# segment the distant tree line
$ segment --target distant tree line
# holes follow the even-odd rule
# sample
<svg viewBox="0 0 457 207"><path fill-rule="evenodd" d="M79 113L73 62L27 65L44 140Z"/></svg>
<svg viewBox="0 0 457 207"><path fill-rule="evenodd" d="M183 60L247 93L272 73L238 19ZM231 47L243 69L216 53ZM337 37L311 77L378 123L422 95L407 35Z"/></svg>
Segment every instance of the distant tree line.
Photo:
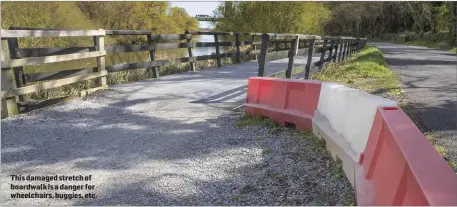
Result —
<svg viewBox="0 0 457 207"><path fill-rule="evenodd" d="M407 1L403 2L224 2L216 9L215 15L225 18L215 24L216 29L223 31L268 32L289 33L299 33L358 36L376 38L385 33L394 33L413 32L421 36L425 33L446 33L446 37L451 43L455 42L457 18L457 2L414 2Z"/></svg>
<svg viewBox="0 0 457 207"><path fill-rule="evenodd" d="M255 1L233 2L228 1L220 4L214 12L215 17L224 17L215 23L215 29L223 31L258 32L283 33L304 33L323 34L325 29L322 25L328 24L331 20L331 11L324 3L316 2L265 2Z"/></svg>
<svg viewBox="0 0 457 207"><path fill-rule="evenodd" d="M322 35L345 35L377 38L386 33L414 33L421 36L427 33L443 33L447 41L454 44L457 33L457 2L412 2L408 1L402 2L281 2L249 1L239 2L229 1L221 3L214 12L216 17L223 17L215 25L215 29L222 31L293 33L302 33ZM1 25L3 29L12 26L41 27L45 28L110 29L144 29L151 30L155 33L181 33L185 30L198 30L198 22L195 18L190 16L183 8L173 7L167 2L114 2L87 1L83 2L1 2ZM107 42L131 42L145 41L143 37L139 38L131 37L114 37L107 39ZM63 44L64 39L60 40L52 40L51 44ZM31 40L22 43L39 44L44 42ZM72 39L69 44L78 44L79 40Z"/></svg>
<svg viewBox="0 0 457 207"><path fill-rule="evenodd" d="M138 30L150 30L154 33L160 34L173 33L184 33L185 30L198 30L198 21L194 18L188 15L185 9L177 7L171 7L170 2L129 2L113 1L109 2L95 1L85 1L81 2L1 2L1 28L6 29L12 26L48 28L94 29L102 28L107 29ZM46 42L53 45L68 46L62 44L78 45L85 44L81 38L71 38L71 40L64 40L64 38L57 38L46 40L31 40L21 41L21 43L30 46L34 44L42 44ZM145 37L125 37L109 37L107 43L120 42L134 43L140 41L145 41Z"/></svg>

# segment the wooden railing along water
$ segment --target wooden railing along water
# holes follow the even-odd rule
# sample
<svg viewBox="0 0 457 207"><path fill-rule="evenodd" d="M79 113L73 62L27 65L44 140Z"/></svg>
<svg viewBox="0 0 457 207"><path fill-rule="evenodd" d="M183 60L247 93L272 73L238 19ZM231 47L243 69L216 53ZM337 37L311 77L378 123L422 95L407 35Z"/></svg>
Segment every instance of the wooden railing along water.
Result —
<svg viewBox="0 0 457 207"><path fill-rule="evenodd" d="M107 73L146 68L152 72L154 78L159 78L159 67L172 64L188 63L190 71L196 71L195 61L215 59L218 67L222 67L222 58L233 58L239 65L245 60L257 59L259 63L259 76L265 76L266 62L289 57L289 65L284 76L290 78L293 72L300 71L293 67L294 56L305 55L312 57L313 53L321 53L320 61L312 66L310 57L307 65L297 69L305 69L306 77L308 77L310 68L314 66L323 66L325 62L343 60L348 54L361 48L366 44L366 39L343 37L325 37L295 34L271 34L232 32L186 32L182 34L154 34L148 30L82 30L27 28L11 28L7 30L1 30L1 39L7 42L9 54L2 53L1 65L2 75L1 79L2 85L0 94L2 102L2 113L4 117L20 113L20 108L32 103L26 94L89 80L96 80L96 87L81 91L81 95L107 88ZM93 37L93 46L89 47L54 48L19 48L18 38L32 38L34 37ZM24 72L24 66L45 64L91 58L96 58L97 67L41 72ZM107 53L120 53L148 51L150 61L105 65L105 57ZM112 35L125 35L146 36L148 44L134 45L105 45L105 37ZM156 50L178 49L179 48L188 48L188 56L174 59L160 60L156 59ZM195 56L191 48L215 47L215 54ZM192 42L192 37L196 35L214 35L214 42ZM235 51L220 52L222 47L235 47ZM251 46L251 49L244 52L241 51L241 46ZM328 58L324 57L328 50ZM176 41L172 43L163 41Z"/></svg>

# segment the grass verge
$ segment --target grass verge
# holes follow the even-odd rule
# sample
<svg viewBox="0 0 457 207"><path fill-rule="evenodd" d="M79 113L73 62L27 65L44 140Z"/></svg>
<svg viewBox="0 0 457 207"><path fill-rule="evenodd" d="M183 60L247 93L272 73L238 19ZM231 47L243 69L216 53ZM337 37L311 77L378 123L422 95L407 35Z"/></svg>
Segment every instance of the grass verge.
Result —
<svg viewBox="0 0 457 207"><path fill-rule="evenodd" d="M282 127L272 120L267 118L261 117L255 117L245 113L240 118L235 124L237 127L254 126L263 126L267 127L274 133L278 132L282 130Z"/></svg>
<svg viewBox="0 0 457 207"><path fill-rule="evenodd" d="M425 47L437 49L444 50L451 52L456 52L456 47L453 47L449 45L450 44L444 41L436 42L419 40L409 41L405 42L404 40L400 39L395 39L393 40L389 40L387 41L392 43L399 44L405 44L415 46L423 46Z"/></svg>
<svg viewBox="0 0 457 207"><path fill-rule="evenodd" d="M394 73L390 70L382 52L374 46L367 46L359 52L354 54L343 62L338 64L334 63L329 64L322 72L316 73L311 75L311 79L325 81L336 82L346 86L359 89L371 93L386 93L392 96L400 95L401 91L400 84Z"/></svg>
<svg viewBox="0 0 457 207"><path fill-rule="evenodd" d="M416 40L418 41L410 41L406 42L406 44L411 45L418 46L422 46L426 47L433 48L450 51L451 52L455 52L456 50L456 48L449 45L449 43L445 42L436 42L426 41L422 41Z"/></svg>
<svg viewBox="0 0 457 207"><path fill-rule="evenodd" d="M336 64L332 63L321 72L312 75L310 78L323 81L336 82L349 87L360 89L369 93L391 99L396 100L399 105L415 123L422 132L424 131L422 126L419 122L416 114L414 108L406 99L402 92L400 83L397 77L389 68L389 66L384 57L382 52L378 48L369 45L361 50L360 52L354 54L342 63ZM449 159L446 155L447 150L441 145L439 145L433 135L428 133L423 133L429 141L446 161L448 162L449 166L457 172L457 164Z"/></svg>

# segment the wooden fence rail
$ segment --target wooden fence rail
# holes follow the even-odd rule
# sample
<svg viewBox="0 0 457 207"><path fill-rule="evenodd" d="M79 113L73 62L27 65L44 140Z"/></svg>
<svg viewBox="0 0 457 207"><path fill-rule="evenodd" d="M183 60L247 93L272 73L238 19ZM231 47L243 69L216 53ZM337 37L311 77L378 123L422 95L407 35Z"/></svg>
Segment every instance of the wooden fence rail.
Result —
<svg viewBox="0 0 457 207"><path fill-rule="evenodd" d="M242 63L245 58L259 60L259 76L263 76L266 62L289 57L289 65L287 69L287 77L291 76L294 57L300 55L312 56L313 52L324 52L317 66L323 67L323 62L334 61L339 61L341 54L343 59L350 52L346 46L342 52L342 49L348 39L355 40L351 45L351 52L359 49L364 46L366 40L341 37L323 37L311 35L291 34L273 34L230 32L186 32L182 34L153 34L148 30L92 30L50 29L19 27L11 28L7 30L1 30L1 39L6 41L8 46L8 54L2 54L1 64L2 80L2 86L0 96L2 100L2 112L4 116L10 116L19 113L21 108L37 102L27 98L27 94L92 79L96 80L96 87L80 93L83 94L108 87L106 77L108 73L144 68L150 70L153 78L159 78L159 67L169 64L189 63L190 70L195 72L195 61L215 59L218 67L222 67L222 58L232 58L238 63ZM93 37L93 46L64 48L19 48L18 38L43 37L82 37ZM89 68L80 68L48 72L25 72L23 67L27 66L91 58L95 58L98 66ZM149 51L149 61L141 62L105 65L105 54L116 53L141 52L142 51ZM105 45L105 37L113 35L126 35L145 36L148 44L136 45ZM156 55L156 50L187 48L189 56L166 60L157 60ZM216 54L195 56L192 49L201 47L215 47ZM215 42L191 42L194 35L213 35ZM235 52L221 52L221 47L234 47ZM251 46L251 50L241 52L241 46ZM309 62L305 69L309 72L311 66ZM325 58L325 51L330 51L328 58ZM269 47L276 44L277 48Z"/></svg>
<svg viewBox="0 0 457 207"><path fill-rule="evenodd" d="M294 56L300 56L307 55L307 64L303 67L298 67L304 69L305 79L309 78L310 69L313 67L318 66L320 71L323 68L325 63L330 61L339 62L345 59L349 55L356 51L358 51L366 45L366 38L340 37L325 37L311 35L291 34L278 34L264 33L262 37L259 61L259 65L258 76L264 76L266 73L266 63L270 61L286 58L289 57L288 67L285 73L285 78L291 78L293 72L298 73L303 71L293 69L294 61ZM289 43L289 50L285 51L277 51L271 52L270 45L272 44L272 40L276 40L276 43ZM319 61L312 63L312 58L314 53L321 53ZM303 49L300 49L300 41L304 41L307 46ZM326 57L328 51L328 57Z"/></svg>

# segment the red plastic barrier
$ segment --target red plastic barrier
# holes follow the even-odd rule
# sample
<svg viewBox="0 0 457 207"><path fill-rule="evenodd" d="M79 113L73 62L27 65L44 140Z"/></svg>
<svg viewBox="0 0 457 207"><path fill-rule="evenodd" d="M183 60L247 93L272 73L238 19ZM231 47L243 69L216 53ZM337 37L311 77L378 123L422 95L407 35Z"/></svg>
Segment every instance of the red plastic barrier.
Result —
<svg viewBox="0 0 457 207"><path fill-rule="evenodd" d="M357 166L355 178L356 194L358 205L449 205L457 206L457 175L448 165L435 149L404 112L402 109L396 108L378 108L368 141L366 146L361 164Z"/></svg>
<svg viewBox="0 0 457 207"><path fill-rule="evenodd" d="M295 124L297 129L306 130L312 129L312 119L318 104L321 86L321 82L317 81L285 79L264 77L254 77L249 78L245 110L248 114L265 116L269 117L282 125L289 123Z"/></svg>

